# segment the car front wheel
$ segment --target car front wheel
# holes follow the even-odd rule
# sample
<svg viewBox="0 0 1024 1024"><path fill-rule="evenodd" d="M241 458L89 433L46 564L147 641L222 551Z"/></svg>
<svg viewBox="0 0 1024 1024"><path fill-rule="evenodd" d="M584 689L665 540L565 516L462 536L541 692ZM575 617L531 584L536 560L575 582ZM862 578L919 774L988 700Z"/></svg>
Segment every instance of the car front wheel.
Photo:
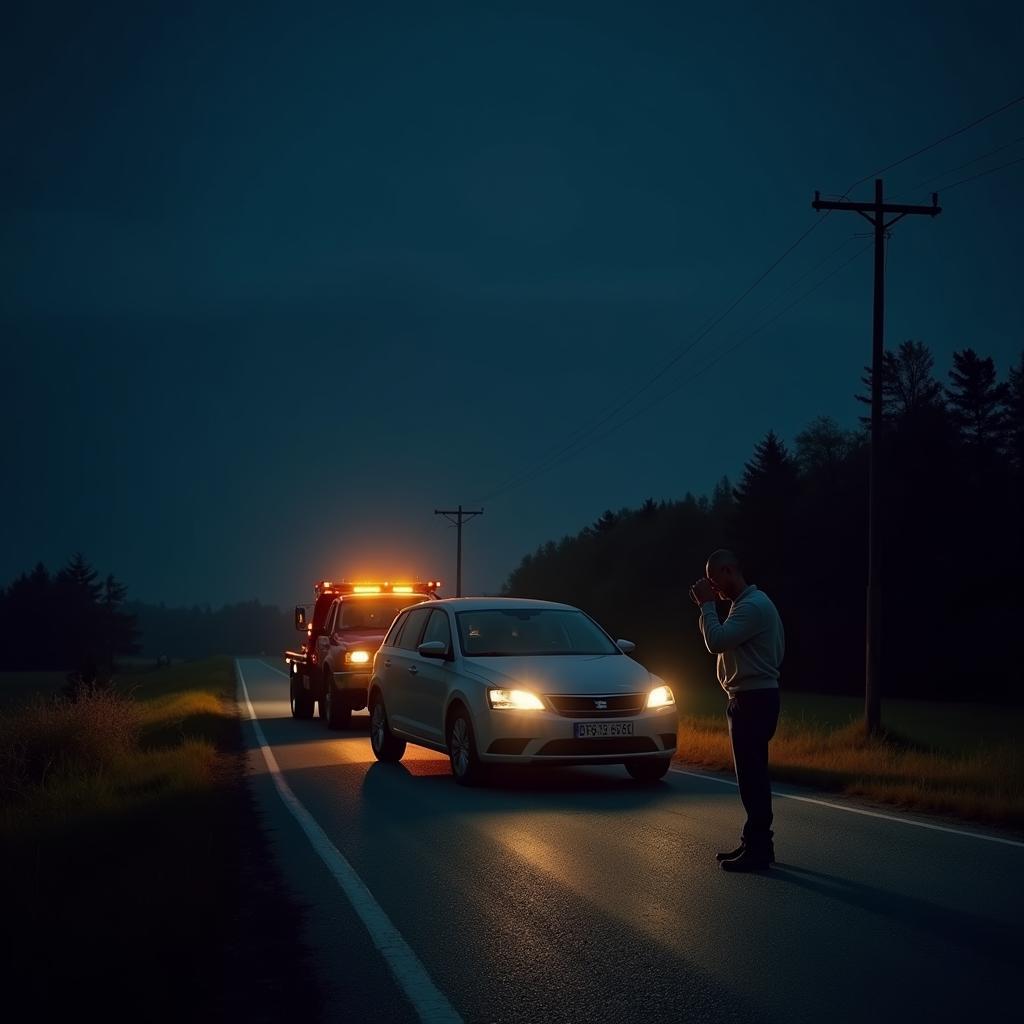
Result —
<svg viewBox="0 0 1024 1024"><path fill-rule="evenodd" d="M644 783L653 783L662 779L668 771L671 763L671 758L647 758L626 762L625 767L634 780Z"/></svg>
<svg viewBox="0 0 1024 1024"><path fill-rule="evenodd" d="M370 717L370 731L371 747L375 756L379 761L392 763L398 762L404 754L406 749L406 742L396 737L392 734L388 725L386 710L382 699L378 693L372 699Z"/></svg>
<svg viewBox="0 0 1024 1024"><path fill-rule="evenodd" d="M467 786L477 785L484 779L485 768L479 758L471 721L468 712L460 708L453 715L449 723L447 741L452 773L457 783Z"/></svg>

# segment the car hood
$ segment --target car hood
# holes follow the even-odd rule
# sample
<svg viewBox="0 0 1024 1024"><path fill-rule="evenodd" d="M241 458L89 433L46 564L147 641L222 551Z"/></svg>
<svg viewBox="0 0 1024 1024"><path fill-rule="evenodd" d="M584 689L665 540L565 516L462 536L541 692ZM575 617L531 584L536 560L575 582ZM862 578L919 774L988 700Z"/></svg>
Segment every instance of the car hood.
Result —
<svg viewBox="0 0 1024 1024"><path fill-rule="evenodd" d="M552 694L618 694L642 692L660 683L660 679L626 655L565 655L561 656L543 656L464 658L463 663L466 673L484 682L504 687L519 687Z"/></svg>

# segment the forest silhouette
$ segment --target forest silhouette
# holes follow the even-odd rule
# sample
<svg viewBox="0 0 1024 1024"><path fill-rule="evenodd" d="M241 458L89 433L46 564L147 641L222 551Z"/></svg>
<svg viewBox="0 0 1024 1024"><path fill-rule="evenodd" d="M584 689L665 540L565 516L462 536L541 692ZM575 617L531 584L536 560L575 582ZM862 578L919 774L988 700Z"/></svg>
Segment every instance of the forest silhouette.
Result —
<svg viewBox="0 0 1024 1024"><path fill-rule="evenodd" d="M639 660L670 677L704 678L714 672L699 636L688 589L713 549L730 546L740 554L748 580L765 590L780 609L788 638L782 685L816 692L855 693L863 690L866 591L868 446L867 417L851 431L821 415L796 436L792 451L772 430L758 443L735 486L724 476L709 497L687 493L681 500L644 502L640 507L608 511L575 535L546 543L523 559L505 583L505 594L562 601L581 606L620 637L637 641ZM886 353L883 371L882 652L883 694L944 699L1019 701L1022 675L1016 632L1024 551L1024 355L1001 382L993 361L968 348L955 352L946 383L936 378L933 355L924 343L911 340ZM859 401L869 404L871 372L866 369Z"/></svg>
<svg viewBox="0 0 1024 1024"><path fill-rule="evenodd" d="M821 415L796 436L792 450L771 430L756 446L735 486L724 476L709 496L645 502L638 508L606 512L575 535L548 542L524 557L503 586L505 594L562 601L580 606L619 636L639 642L638 659L669 678L705 679L712 671L687 593L712 549L725 546L739 552L749 581L764 589L780 608L788 639L782 679L786 688L856 694L863 686L867 541L867 417L852 431ZM1024 355L1001 381L993 361L967 348L956 352L945 384L937 378L928 346L909 340L885 355L883 385L882 693L944 699L1020 701L1022 674L1016 635L1024 552ZM254 600L223 607L176 608L128 602L124 584L98 574L80 553L53 575L41 563L0 592L0 669L111 670L119 655L198 657L214 654L277 652L294 638L290 615ZM872 374L866 370L859 399L867 404Z"/></svg>

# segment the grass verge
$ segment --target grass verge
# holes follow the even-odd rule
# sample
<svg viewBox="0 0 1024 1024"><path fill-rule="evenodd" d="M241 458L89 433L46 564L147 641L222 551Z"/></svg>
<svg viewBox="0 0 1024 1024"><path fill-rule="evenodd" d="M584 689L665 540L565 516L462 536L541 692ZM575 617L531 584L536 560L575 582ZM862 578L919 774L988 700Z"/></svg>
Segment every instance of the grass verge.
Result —
<svg viewBox="0 0 1024 1024"><path fill-rule="evenodd" d="M900 730L885 732L877 737L867 737L853 711L854 702L817 695L784 694L781 722L770 748L772 778L855 796L904 809L948 815L985 824L1024 829L1024 760L1018 740L1021 710L903 701L893 720L899 720ZM722 698L716 715L688 706L689 713L681 715L678 761L698 767L733 772L733 763ZM999 713L1000 729L989 727Z"/></svg>
<svg viewBox="0 0 1024 1024"><path fill-rule="evenodd" d="M233 665L227 658L123 675L114 689L72 703L50 696L28 697L29 683L20 687L24 697L0 717L0 838L6 862L0 885L9 935L4 963L18 990L7 995L42 1017L95 1011L108 1020L281 1020L295 1015L317 1017L318 999L300 937L301 909L286 896L244 780L243 737L236 704Z"/></svg>

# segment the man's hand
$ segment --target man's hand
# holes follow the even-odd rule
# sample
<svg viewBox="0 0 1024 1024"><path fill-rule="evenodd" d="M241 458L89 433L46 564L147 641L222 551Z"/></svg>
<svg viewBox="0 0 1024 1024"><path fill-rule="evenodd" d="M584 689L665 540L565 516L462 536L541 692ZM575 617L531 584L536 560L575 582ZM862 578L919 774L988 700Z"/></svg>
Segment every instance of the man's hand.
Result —
<svg viewBox="0 0 1024 1024"><path fill-rule="evenodd" d="M701 578L695 582L691 588L690 593L691 597L698 606L710 601L714 601L716 596L711 582L706 578Z"/></svg>

